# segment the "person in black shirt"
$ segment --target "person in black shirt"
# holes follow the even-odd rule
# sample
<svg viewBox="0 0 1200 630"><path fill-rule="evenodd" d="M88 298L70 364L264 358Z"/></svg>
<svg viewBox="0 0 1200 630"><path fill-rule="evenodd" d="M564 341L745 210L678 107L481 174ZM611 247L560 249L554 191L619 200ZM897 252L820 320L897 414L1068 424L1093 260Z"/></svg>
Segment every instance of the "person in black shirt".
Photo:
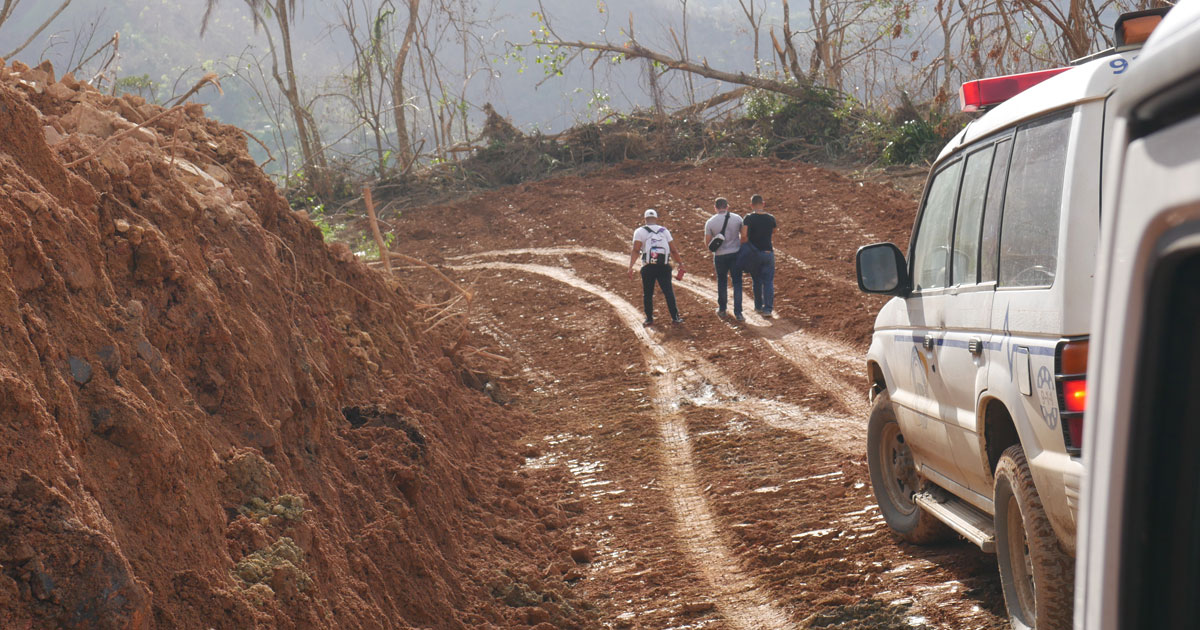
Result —
<svg viewBox="0 0 1200 630"><path fill-rule="evenodd" d="M751 273L756 311L767 317L773 317L775 259L772 244L772 235L777 225L776 219L772 214L765 212L763 197L756 193L751 199L751 213L744 218L741 233L741 241L751 243L758 251L757 260L751 261L747 265Z"/></svg>

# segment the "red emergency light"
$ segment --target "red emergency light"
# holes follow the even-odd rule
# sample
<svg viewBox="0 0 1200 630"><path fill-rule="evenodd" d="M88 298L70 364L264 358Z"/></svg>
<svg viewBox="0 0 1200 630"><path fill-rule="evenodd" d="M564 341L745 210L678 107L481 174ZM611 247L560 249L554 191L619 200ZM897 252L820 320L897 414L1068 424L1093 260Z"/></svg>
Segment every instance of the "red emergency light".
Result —
<svg viewBox="0 0 1200 630"><path fill-rule="evenodd" d="M960 91L961 109L965 112L979 111L1003 102L1024 91L1048 79L1069 69L1069 66L1033 72L982 79L963 83Z"/></svg>

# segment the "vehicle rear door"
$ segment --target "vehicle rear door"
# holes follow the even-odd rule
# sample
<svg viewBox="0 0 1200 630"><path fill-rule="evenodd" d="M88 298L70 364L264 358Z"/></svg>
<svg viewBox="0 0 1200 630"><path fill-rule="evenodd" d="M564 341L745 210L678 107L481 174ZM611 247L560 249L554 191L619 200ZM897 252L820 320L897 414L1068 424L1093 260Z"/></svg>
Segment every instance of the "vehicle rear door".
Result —
<svg viewBox="0 0 1200 630"><path fill-rule="evenodd" d="M991 313L996 284L995 254L1002 208L1005 181L1012 148L1012 135L1008 134L988 142L966 155L958 200L952 251L950 290L945 303L945 325L938 351L947 397L942 409L950 443L965 486L983 500L973 501L983 507L990 504L992 479L978 434L978 406L981 392L986 391L989 353L984 352L991 340Z"/></svg>

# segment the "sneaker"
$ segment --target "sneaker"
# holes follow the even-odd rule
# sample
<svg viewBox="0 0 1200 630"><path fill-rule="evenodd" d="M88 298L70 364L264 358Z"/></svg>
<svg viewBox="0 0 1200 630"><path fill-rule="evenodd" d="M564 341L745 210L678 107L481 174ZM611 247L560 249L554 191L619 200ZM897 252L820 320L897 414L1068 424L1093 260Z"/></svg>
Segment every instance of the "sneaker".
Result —
<svg viewBox="0 0 1200 630"><path fill-rule="evenodd" d="M774 319L773 311L767 310L765 310L761 312L763 317L770 319Z"/></svg>
<svg viewBox="0 0 1200 630"><path fill-rule="evenodd" d="M684 321L683 317L678 315L673 318L673 322L676 324L682 324Z"/></svg>
<svg viewBox="0 0 1200 630"><path fill-rule="evenodd" d="M737 314L735 317L738 322L746 322L745 317L741 314Z"/></svg>
<svg viewBox="0 0 1200 630"><path fill-rule="evenodd" d="M643 321L643 325L648 327L649 326L653 325L653 319L649 317Z"/></svg>
<svg viewBox="0 0 1200 630"><path fill-rule="evenodd" d="M719 318L726 318L727 316L727 311L722 309L717 309L716 313Z"/></svg>

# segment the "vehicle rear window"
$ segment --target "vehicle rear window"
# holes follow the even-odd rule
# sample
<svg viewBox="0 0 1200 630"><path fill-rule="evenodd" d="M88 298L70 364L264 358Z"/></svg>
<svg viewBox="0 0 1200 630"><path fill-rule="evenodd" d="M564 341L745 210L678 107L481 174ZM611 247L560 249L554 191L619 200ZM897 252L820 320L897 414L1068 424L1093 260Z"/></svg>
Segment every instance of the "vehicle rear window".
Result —
<svg viewBox="0 0 1200 630"><path fill-rule="evenodd" d="M913 252L913 286L915 290L943 287L947 286L948 276L950 239L952 230L956 196L963 162L958 160L937 173L929 186Z"/></svg>
<svg viewBox="0 0 1200 630"><path fill-rule="evenodd" d="M1011 287L1051 286L1056 273L1060 215L1071 113L1067 110L1019 128L1015 136L1005 198L1000 247L999 285Z"/></svg>

